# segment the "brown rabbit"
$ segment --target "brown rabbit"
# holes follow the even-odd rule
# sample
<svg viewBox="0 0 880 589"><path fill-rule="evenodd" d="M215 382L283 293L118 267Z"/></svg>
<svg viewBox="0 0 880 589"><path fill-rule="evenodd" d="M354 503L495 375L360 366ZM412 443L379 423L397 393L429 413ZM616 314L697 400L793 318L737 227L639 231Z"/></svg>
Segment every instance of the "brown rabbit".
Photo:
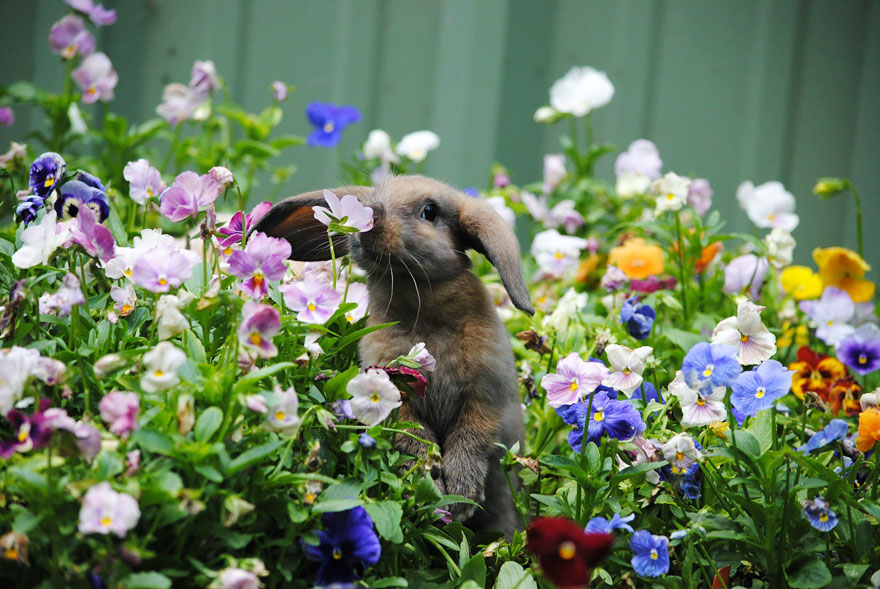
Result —
<svg viewBox="0 0 880 589"><path fill-rule="evenodd" d="M427 374L427 392L424 398L410 398L401 408L401 418L420 423L425 429L413 432L440 445L443 470L435 482L442 493L461 495L479 502L481 509L461 502L450 507L454 518L477 530L499 530L509 537L519 524L510 491L499 461L504 452L496 443L509 447L522 440L524 429L515 365L508 336L480 279L469 270L471 263L464 250L472 248L485 255L495 266L515 306L528 314L534 313L523 277L517 240L503 220L485 204L435 180L420 176L391 177L375 188L354 186L332 190L339 197L351 193L374 211L374 227L368 232L333 237L336 254L349 252L357 264L366 271L369 296L369 324L397 322L395 326L370 333L359 342L361 366L384 365L423 341L436 360L436 370ZM327 206L319 190L286 199L275 205L253 230L290 240L293 260L327 260L331 256L325 227L314 219L312 205ZM424 457L425 445L401 435L395 443L402 452Z"/></svg>

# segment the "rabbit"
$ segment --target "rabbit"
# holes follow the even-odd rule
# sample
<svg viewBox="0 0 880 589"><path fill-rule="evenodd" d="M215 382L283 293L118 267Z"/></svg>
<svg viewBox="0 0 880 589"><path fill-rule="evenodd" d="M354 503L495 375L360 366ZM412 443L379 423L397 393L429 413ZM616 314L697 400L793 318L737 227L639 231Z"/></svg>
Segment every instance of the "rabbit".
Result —
<svg viewBox="0 0 880 589"><path fill-rule="evenodd" d="M480 504L454 503L449 508L454 518L474 530L500 531L510 539L519 522L511 491L499 460L505 452L496 443L509 447L523 440L524 426L515 365L508 332L500 320L485 286L470 270L471 263L464 251L473 249L485 255L496 268L515 307L532 316L534 312L521 269L518 241L506 223L486 203L424 176L391 176L375 187L352 186L333 189L337 196L352 194L374 211L374 226L368 232L333 236L335 254L349 253L356 264L365 271L369 297L369 324L398 323L364 336L359 343L360 366L385 365L423 341L436 360L435 371L426 374L427 388L424 398L411 397L401 406L399 418L421 424L413 433L440 445L442 465L435 483L441 493L461 495ZM288 240L292 247L291 259L306 261L331 259L326 227L315 220L312 205L326 206L321 190L291 197L277 203L252 230ZM395 445L402 453L424 458L426 446L408 436L398 436Z"/></svg>

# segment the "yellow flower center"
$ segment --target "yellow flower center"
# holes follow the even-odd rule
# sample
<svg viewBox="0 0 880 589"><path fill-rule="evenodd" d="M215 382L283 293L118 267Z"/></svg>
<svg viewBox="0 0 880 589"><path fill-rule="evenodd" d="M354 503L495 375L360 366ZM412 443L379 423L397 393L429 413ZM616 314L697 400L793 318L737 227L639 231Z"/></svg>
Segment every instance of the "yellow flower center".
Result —
<svg viewBox="0 0 880 589"><path fill-rule="evenodd" d="M95 94L96 92L96 91L95 87L90 87L87 91L86 93L90 96Z"/></svg>
<svg viewBox="0 0 880 589"><path fill-rule="evenodd" d="M564 257L564 255L560 252L556 252L555 254L555 258L558 259L563 259Z"/></svg>
<svg viewBox="0 0 880 589"><path fill-rule="evenodd" d="M764 397L765 395L765 390L762 388L758 388L755 394L755 398L760 399Z"/></svg>
<svg viewBox="0 0 880 589"><path fill-rule="evenodd" d="M133 275L131 268L126 268L123 273L127 276L130 277Z"/></svg>
<svg viewBox="0 0 880 589"><path fill-rule="evenodd" d="M412 159L415 160L420 160L424 158L425 154L424 150L414 150L412 153Z"/></svg>
<svg viewBox="0 0 880 589"><path fill-rule="evenodd" d="M61 54L65 59L69 59L73 57L76 53L76 49L73 45L69 45L62 50Z"/></svg>
<svg viewBox="0 0 880 589"><path fill-rule="evenodd" d="M652 549L650 553L650 558L653 560L657 560L659 557L659 555L656 549Z"/></svg>
<svg viewBox="0 0 880 589"><path fill-rule="evenodd" d="M110 526L112 524L113 520L109 516L105 516L101 518L100 522L101 526L106 527Z"/></svg>
<svg viewBox="0 0 880 589"><path fill-rule="evenodd" d="M156 378L160 378L164 376L164 371L160 370L156 370L155 372L154 370L154 375Z"/></svg>
<svg viewBox="0 0 880 589"><path fill-rule="evenodd" d="M274 413L274 418L279 421L283 421L286 417L286 413L283 411L279 410Z"/></svg>
<svg viewBox="0 0 880 589"><path fill-rule="evenodd" d="M576 551L576 547L574 543L570 541L565 541L559 545L558 552L561 559L569 560L575 557Z"/></svg>
<svg viewBox="0 0 880 589"><path fill-rule="evenodd" d="M20 430L17 436L19 443L24 443L27 439L29 435L29 429L30 429L28 425L24 425Z"/></svg>
<svg viewBox="0 0 880 589"><path fill-rule="evenodd" d="M859 364L864 364L867 362L867 358L865 354L861 354L858 360Z"/></svg>
<svg viewBox="0 0 880 589"><path fill-rule="evenodd" d="M316 306L313 302L309 302L307 306L307 309L310 311L314 311L316 310Z"/></svg>
<svg viewBox="0 0 880 589"><path fill-rule="evenodd" d="M315 500L316 498L313 492L308 492L305 497L304 499L305 503L310 504L312 504Z"/></svg>
<svg viewBox="0 0 880 589"><path fill-rule="evenodd" d="M252 344L258 346L262 345L263 341L263 339L259 333L254 332L250 334L249 339Z"/></svg>
<svg viewBox="0 0 880 589"><path fill-rule="evenodd" d="M834 320L828 320L827 322L827 326L832 326L834 322L832 321Z"/></svg>
<svg viewBox="0 0 880 589"><path fill-rule="evenodd" d="M18 560L19 556L19 552L14 548L7 548L5 551L4 555L6 559L13 560Z"/></svg>
<svg viewBox="0 0 880 589"><path fill-rule="evenodd" d="M121 309L121 314L126 315L130 313L133 307L129 304L124 304Z"/></svg>
<svg viewBox="0 0 880 589"><path fill-rule="evenodd" d="M334 548L332 553L334 560L338 560L342 558L342 551L338 548Z"/></svg>
<svg viewBox="0 0 880 589"><path fill-rule="evenodd" d="M152 197L154 194L151 188L147 188L147 195L148 197Z"/></svg>
<svg viewBox="0 0 880 589"><path fill-rule="evenodd" d="M161 286L163 286L167 284L167 279L163 277L161 277L160 279L159 277L158 284Z"/></svg>
<svg viewBox="0 0 880 589"><path fill-rule="evenodd" d="M324 132L327 133L331 133L335 130L335 126L333 122L327 122L323 127Z"/></svg>
<svg viewBox="0 0 880 589"><path fill-rule="evenodd" d="M375 391L371 394L370 399L373 403L377 403L380 402L381 398L378 392L379 391Z"/></svg>
<svg viewBox="0 0 880 589"><path fill-rule="evenodd" d="M572 391L576 391L578 388L578 383L577 379L573 379L571 383L570 384L569 389Z"/></svg>
<svg viewBox="0 0 880 589"><path fill-rule="evenodd" d="M349 313L350 314L346 314L346 318L348 322L353 322L354 320L354 319L353 315Z"/></svg>
<svg viewBox="0 0 880 589"><path fill-rule="evenodd" d="M230 256L233 252L233 248L230 246L226 246L228 247L224 248L223 253L226 256Z"/></svg>
<svg viewBox="0 0 880 589"><path fill-rule="evenodd" d="M623 370L623 374L627 376L631 374L631 372L632 372L630 368L624 368Z"/></svg>
<svg viewBox="0 0 880 589"><path fill-rule="evenodd" d="M55 178L51 176L46 179L44 183L44 187L49 187L53 186L55 182Z"/></svg>
<svg viewBox="0 0 880 589"><path fill-rule="evenodd" d="M680 451L678 451L676 455L676 460L679 462L683 461L684 457L684 453Z"/></svg>
<svg viewBox="0 0 880 589"><path fill-rule="evenodd" d="M604 412L600 411L597 411L594 415L594 420L598 422L600 422L604 420Z"/></svg>
<svg viewBox="0 0 880 589"><path fill-rule="evenodd" d="M697 405L699 406L703 406L707 403L706 402L704 399L700 398L698 398L696 402Z"/></svg>
<svg viewBox="0 0 880 589"><path fill-rule="evenodd" d="M771 212L768 216L768 220L770 221L774 221L776 219L776 215L772 213Z"/></svg>
<svg viewBox="0 0 880 589"><path fill-rule="evenodd" d="M820 522L824 522L823 523L828 521L829 517L827 514L828 513L822 513L819 518Z"/></svg>
<svg viewBox="0 0 880 589"><path fill-rule="evenodd" d="M263 273L258 271L254 273L253 278L255 286L261 286L264 280L264 275Z"/></svg>
<svg viewBox="0 0 880 589"><path fill-rule="evenodd" d="M669 193L666 195L666 199L669 201L671 201L675 199L675 194L673 193Z"/></svg>
<svg viewBox="0 0 880 589"><path fill-rule="evenodd" d="M708 364L710 365L707 365L703 372L703 376L705 377L709 377L713 374L714 367L712 364Z"/></svg>
<svg viewBox="0 0 880 589"><path fill-rule="evenodd" d="M749 336L744 334L743 334L740 339L741 343L745 343L749 341Z"/></svg>

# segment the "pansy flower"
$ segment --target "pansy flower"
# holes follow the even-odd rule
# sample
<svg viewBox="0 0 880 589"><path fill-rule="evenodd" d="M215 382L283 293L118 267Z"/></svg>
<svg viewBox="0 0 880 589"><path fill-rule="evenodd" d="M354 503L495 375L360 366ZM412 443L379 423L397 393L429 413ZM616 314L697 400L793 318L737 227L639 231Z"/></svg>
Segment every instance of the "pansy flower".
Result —
<svg viewBox="0 0 880 589"><path fill-rule="evenodd" d="M123 287L115 285L111 287L110 295L114 303L114 308L119 315L124 317L128 315L134 310L137 300L136 294L131 284L127 284Z"/></svg>
<svg viewBox="0 0 880 589"><path fill-rule="evenodd" d="M83 499L83 504L80 511L78 528L81 534L107 534L112 533L121 538L137 525L140 515L139 507L136 499L130 495L114 491L108 482L104 481L89 488Z"/></svg>
<svg viewBox="0 0 880 589"><path fill-rule="evenodd" d="M59 191L59 196L55 202L54 208L61 220L67 220L77 217L80 209L86 207L92 209L101 223L108 217L110 207L106 194L101 190L78 180L74 180L64 184Z"/></svg>
<svg viewBox="0 0 880 589"><path fill-rule="evenodd" d="M751 181L745 181L738 187L736 196L741 208L745 210L750 220L759 228L772 228L779 227L791 232L797 227L799 219L795 212L795 197L779 182L769 182L756 186Z"/></svg>
<svg viewBox="0 0 880 589"><path fill-rule="evenodd" d="M345 195L340 199L333 191L323 190L323 197L329 208L320 206L313 206L314 218L334 230L349 233L356 233L368 231L373 227L373 209L365 206L353 195Z"/></svg>
<svg viewBox="0 0 880 589"><path fill-rule="evenodd" d="M219 88L219 79L215 65L212 60L195 60L191 72L191 78L189 87L199 92L206 93L212 93Z"/></svg>
<svg viewBox="0 0 880 589"><path fill-rule="evenodd" d="M836 346L845 338L849 336L854 332L855 328L852 324L856 311L856 307L849 293L835 286L828 286L823 291L820 299L816 301L803 301L799 302L799 308L806 313L816 325L816 336L828 345Z"/></svg>
<svg viewBox="0 0 880 589"><path fill-rule="evenodd" d="M812 500L805 500L803 503L803 511L811 526L823 532L827 532L833 529L839 521L835 513L829 509L828 503L821 497L817 497Z"/></svg>
<svg viewBox="0 0 880 589"><path fill-rule="evenodd" d="M760 292L769 268L769 261L763 257L759 258L753 254L746 254L733 259L724 269L725 282L722 291L729 294L750 294L751 298L756 300L760 298Z"/></svg>
<svg viewBox="0 0 880 589"><path fill-rule="evenodd" d="M6 415L6 419L12 427L13 433L13 439L0 441L0 457L9 458L12 454L17 452L21 453L40 448L47 444L51 436L52 430L46 422L45 412L49 405L49 400L44 398L40 402L39 410L31 415L26 414L14 409L9 411Z"/></svg>
<svg viewBox="0 0 880 589"><path fill-rule="evenodd" d="M161 175L158 169L150 165L148 160L142 158L137 160L128 162L123 169L123 177L129 183L130 189L130 197L138 204L143 205L151 198L160 194L165 188Z"/></svg>
<svg viewBox="0 0 880 589"><path fill-rule="evenodd" d="M537 556L544 575L560 588L582 587L589 583L592 569L610 552L615 537L605 533L587 533L574 521L560 517L543 517L535 520L528 527L526 548Z"/></svg>
<svg viewBox="0 0 880 589"><path fill-rule="evenodd" d="M829 391L827 402L833 414L838 415L842 408L846 415L852 416L857 414L861 411L859 398L862 391L861 386L852 375L845 378L837 379L832 385Z"/></svg>
<svg viewBox="0 0 880 589"><path fill-rule="evenodd" d="M85 298L81 286L79 278L72 274L67 273L64 277L61 285L55 293L44 293L39 300L39 310L41 314L54 314L60 317L65 317L70 314L74 305L79 305L85 303Z"/></svg>
<svg viewBox="0 0 880 589"><path fill-rule="evenodd" d="M619 529L632 533L634 530L629 524L635 517L634 513L622 517L619 513L615 513L610 520L603 517L596 517L591 519L587 524L585 528L585 533L600 533L609 534L613 531Z"/></svg>
<svg viewBox="0 0 880 589"><path fill-rule="evenodd" d="M102 418L108 425L111 432L123 438L127 438L132 431L137 428L137 419L140 407L139 398L135 392L127 392L113 391L102 398L98 406Z"/></svg>
<svg viewBox="0 0 880 589"><path fill-rule="evenodd" d="M57 185L63 176L66 169L66 164L63 158L59 154L52 152L46 152L37 157L31 165L29 176L29 185L31 193L45 200L57 187Z"/></svg>
<svg viewBox="0 0 880 589"><path fill-rule="evenodd" d="M621 245L610 249L608 263L616 266L622 270L626 276L632 279L644 279L650 276L662 274L664 269L663 256L663 251L658 245L650 244L640 238L630 238Z"/></svg>
<svg viewBox="0 0 880 589"><path fill-rule="evenodd" d="M575 403L595 391L609 373L608 368L600 362L584 362L578 354L573 352L558 362L555 373L545 375L540 384L547 392L547 399L550 405L555 408Z"/></svg>
<svg viewBox="0 0 880 589"><path fill-rule="evenodd" d="M826 356L815 352L806 346L802 346L797 353L797 360L789 365L789 369L794 371L792 386L792 391L799 399L803 399L806 392L814 392L827 402L829 398L831 387L837 380L848 376L848 370L837 358Z"/></svg>
<svg viewBox="0 0 880 589"><path fill-rule="evenodd" d="M622 324L625 324L631 336L638 340L644 340L649 336L656 317L656 313L652 307L646 304L639 304L640 301L638 297L631 297L624 302L621 311L620 316Z"/></svg>
<svg viewBox="0 0 880 589"><path fill-rule="evenodd" d="M165 86L163 90L162 101L155 109L156 113L164 119L173 127L186 120L203 118L202 113L206 116L210 110L201 108L207 101L209 95L179 83L173 83Z"/></svg>
<svg viewBox="0 0 880 589"><path fill-rule="evenodd" d="M878 441L880 441L880 408L874 406L866 409L859 414L858 436L856 440L856 448L861 452L867 452L873 449Z"/></svg>
<svg viewBox="0 0 880 589"><path fill-rule="evenodd" d="M688 178L684 178L672 172L669 172L653 183L651 188L653 193L657 195L655 203L655 215L659 216L666 211L679 211L687 202L691 180Z"/></svg>
<svg viewBox="0 0 880 589"><path fill-rule="evenodd" d="M114 69L110 60L105 54L100 52L89 55L71 74L72 79L78 84L83 94L82 98L83 104L89 104L99 101L108 102L114 98L114 89L118 82L118 75Z"/></svg>
<svg viewBox="0 0 880 589"><path fill-rule="evenodd" d="M576 117L583 117L593 110L609 103L613 96L615 90L606 73L589 66L579 67L575 66L568 71L565 76L554 82L549 91L550 106L558 112L572 115Z"/></svg>
<svg viewBox="0 0 880 589"><path fill-rule="evenodd" d="M358 109L351 105L341 106L330 103L323 103L315 101L307 105L306 115L314 129L307 139L308 146L318 146L330 148L336 146L341 139L343 130L349 125L358 122L361 118L361 114Z"/></svg>
<svg viewBox="0 0 880 589"><path fill-rule="evenodd" d="M285 436L294 436L302 422L298 414L299 402L298 395L293 387L283 390L277 385L265 413L264 428L279 433Z"/></svg>
<svg viewBox="0 0 880 589"><path fill-rule="evenodd" d="M241 244L244 236L248 235L250 229L272 208L272 202L265 201L258 204L252 209L250 213L245 214L241 211L237 211L226 225L218 229L216 232L224 237L218 238L220 246L224 248L230 248L235 245ZM223 252L228 255L232 255L232 249Z"/></svg>
<svg viewBox="0 0 880 589"><path fill-rule="evenodd" d="M269 282L279 280L283 277L286 270L285 262L291 253L291 246L288 240L270 237L258 231L248 242L244 250L234 251L229 258L229 264L230 272L243 281L238 287L245 293L258 300L263 298L268 292Z"/></svg>
<svg viewBox="0 0 880 589"><path fill-rule="evenodd" d="M424 160L429 152L440 146L440 137L435 133L428 130L423 130L410 133L402 137L396 148L396 153L409 159L414 162L420 162Z"/></svg>
<svg viewBox="0 0 880 589"><path fill-rule="evenodd" d="M281 330L280 313L274 307L249 301L245 303L242 313L243 317L237 332L241 345L261 358L270 358L276 356L278 351L271 339Z"/></svg>
<svg viewBox="0 0 880 589"><path fill-rule="evenodd" d="M813 251L813 257L819 269L819 276L824 286L834 286L848 293L855 303L867 302L873 298L875 287L874 282L864 279L865 273L871 269L870 265L857 253L843 247L830 247L828 248L818 248Z"/></svg>
<svg viewBox="0 0 880 589"><path fill-rule="evenodd" d="M773 407L776 401L787 395L792 386L792 377L794 372L786 369L782 364L775 360L768 360L760 365L756 370L745 372L739 375L733 385L733 392L731 396L731 404L748 416L753 416L759 411Z"/></svg>
<svg viewBox="0 0 880 589"><path fill-rule="evenodd" d="M29 268L41 264L48 264L50 259L57 248L63 245L69 237L70 233L68 229L57 223L57 214L53 211L49 211L44 216L39 225L32 225L24 230L21 235L22 246L12 256L11 260L16 267L22 269Z"/></svg>
<svg viewBox="0 0 880 589"><path fill-rule="evenodd" d="M880 329L870 322L860 326L849 336L843 339L837 347L837 357L855 372L863 376L880 368Z"/></svg>
<svg viewBox="0 0 880 589"><path fill-rule="evenodd" d="M82 18L72 14L67 14L50 28L49 43L53 53L59 54L65 59L71 59L77 55L87 56L93 53L96 45L94 36L88 31Z"/></svg>
<svg viewBox="0 0 880 589"><path fill-rule="evenodd" d="M536 259L543 274L550 277L559 278L576 268L581 252L587 247L588 243L585 239L573 236L564 236L554 229L548 229L537 234L533 240L530 252Z"/></svg>
<svg viewBox="0 0 880 589"><path fill-rule="evenodd" d="M661 177L662 162L656 144L646 139L639 139L632 142L626 151L619 154L615 162L614 170L617 178L616 191L620 197L627 198L646 193L650 187L652 182Z"/></svg>
<svg viewBox="0 0 880 589"><path fill-rule="evenodd" d="M786 267L780 274L780 281L782 288L786 293L790 293L796 301L813 299L817 298L822 294L823 288L822 281L818 274L808 267L797 265Z"/></svg>
<svg viewBox="0 0 880 589"><path fill-rule="evenodd" d="M631 563L636 573L644 577L658 577L668 572L670 564L668 548L668 537L659 535L653 535L644 529L634 532L630 542L630 546L633 553Z"/></svg>
<svg viewBox="0 0 880 589"><path fill-rule="evenodd" d="M824 429L811 436L807 443L797 448L798 451L808 454L813 451L844 438L848 431L848 424L845 420L839 419L833 419Z"/></svg>
<svg viewBox="0 0 880 589"><path fill-rule="evenodd" d="M774 355L777 351L776 338L765 326L761 320L760 313L765 307L756 305L745 299L738 306L737 315L723 320L714 328L712 336L712 344L719 345L734 346L737 350L737 360L743 365L760 364Z"/></svg>
<svg viewBox="0 0 880 589"><path fill-rule="evenodd" d="M391 381L387 372L379 369L370 369L350 379L346 389L351 396L350 405L351 411L358 420L367 425L374 426L382 422L393 410L402 404L400 392Z"/></svg>
<svg viewBox="0 0 880 589"><path fill-rule="evenodd" d="M169 341L161 341L155 347L144 355L143 360L145 370L141 378L141 388L146 392L150 393L174 387L180 382L178 374L179 369L186 361L186 354Z"/></svg>
<svg viewBox="0 0 880 589"><path fill-rule="evenodd" d="M116 243L112 234L108 228L100 224L97 213L89 206L84 206L77 212L76 219L67 225L70 232L69 239L64 245L68 248L72 245L78 245L90 256L98 258L103 262L107 262L115 256ZM62 193L66 187L69 183L62 188Z"/></svg>
<svg viewBox="0 0 880 589"><path fill-rule="evenodd" d="M618 344L610 344L605 351L611 366L611 373L603 379L602 385L621 391L626 397L631 397L633 393L639 386L643 379L642 375L647 361L653 350L650 346L639 347L634 350Z"/></svg>
<svg viewBox="0 0 880 589"><path fill-rule="evenodd" d="M672 474L682 474L695 463L702 461L702 455L694 439L689 435L685 433L679 433L668 440L661 448L663 456L669 463Z"/></svg>
<svg viewBox="0 0 880 589"><path fill-rule="evenodd" d="M698 215L702 216L708 211L711 206L714 192L708 180L703 178L694 178L690 185L687 200L688 204L692 206Z"/></svg>
<svg viewBox="0 0 880 589"><path fill-rule="evenodd" d="M116 13L115 9L107 9L101 4L95 4L94 0L64 0L68 5L80 12L87 15L94 24L100 26L113 25L116 21Z"/></svg>
<svg viewBox="0 0 880 589"><path fill-rule="evenodd" d="M369 515L363 507L357 506L344 511L331 512L322 514L322 522L324 529L316 532L319 541L318 545L303 544L303 549L307 559L321 563L315 579L315 586L350 585L359 578L365 569L376 564L381 556L381 545Z"/></svg>
<svg viewBox="0 0 880 589"><path fill-rule="evenodd" d="M704 426L717 421L723 421L726 417L726 412L724 401L726 386L713 386L709 380L691 382L687 381L682 371L678 371L674 379L669 385L669 392L678 398L682 411L681 425L686 428Z"/></svg>
<svg viewBox="0 0 880 589"><path fill-rule="evenodd" d="M297 313L297 320L306 323L323 324L335 313L343 297L331 286L309 273L301 280L281 287L285 304L291 309Z"/></svg>
<svg viewBox="0 0 880 589"><path fill-rule="evenodd" d="M345 313L346 320L351 324L365 317L368 309L369 296L368 287L363 282L351 282L348 286L348 290L347 295L344 291L344 284L339 283L339 287L343 290L343 294L346 298L345 302L354 304L357 306Z"/></svg>
<svg viewBox="0 0 880 589"><path fill-rule="evenodd" d="M159 255L149 255L149 252L139 257L132 270L132 278L135 283L155 293L162 292L167 292L173 287L178 287L191 277L193 268L192 260L181 252L170 250L151 250Z"/></svg>
<svg viewBox="0 0 880 589"><path fill-rule="evenodd" d="M219 195L219 189L217 183L209 174L199 175L191 171L185 171L176 177L171 187L164 191L160 196L160 210L163 216L175 222L179 222L191 216L196 217L200 211L204 210L216 200Z"/></svg>
<svg viewBox="0 0 880 589"><path fill-rule="evenodd" d="M576 427L569 434L569 443L574 452L581 452L583 442L584 428L587 428L587 442L592 442L598 445L603 436L621 440L630 440L645 430L645 425L637 409L629 402L612 399L606 391L599 390L592 394L592 401L578 402L571 405L560 407L557 412L565 422Z"/></svg>

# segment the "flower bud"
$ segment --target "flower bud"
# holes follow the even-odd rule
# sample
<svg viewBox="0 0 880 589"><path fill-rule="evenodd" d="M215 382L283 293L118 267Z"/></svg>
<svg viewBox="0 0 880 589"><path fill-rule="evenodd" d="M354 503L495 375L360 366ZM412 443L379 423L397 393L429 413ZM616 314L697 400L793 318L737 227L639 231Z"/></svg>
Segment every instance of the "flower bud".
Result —
<svg viewBox="0 0 880 589"><path fill-rule="evenodd" d="M837 178L827 177L819 179L813 189L813 192L817 195L823 198L828 198L846 190L848 186L847 180L842 178Z"/></svg>
<svg viewBox="0 0 880 589"><path fill-rule="evenodd" d="M237 495L231 495L225 499L223 507L225 512L223 523L224 527L229 527L233 525L243 516L254 510L255 506Z"/></svg>

